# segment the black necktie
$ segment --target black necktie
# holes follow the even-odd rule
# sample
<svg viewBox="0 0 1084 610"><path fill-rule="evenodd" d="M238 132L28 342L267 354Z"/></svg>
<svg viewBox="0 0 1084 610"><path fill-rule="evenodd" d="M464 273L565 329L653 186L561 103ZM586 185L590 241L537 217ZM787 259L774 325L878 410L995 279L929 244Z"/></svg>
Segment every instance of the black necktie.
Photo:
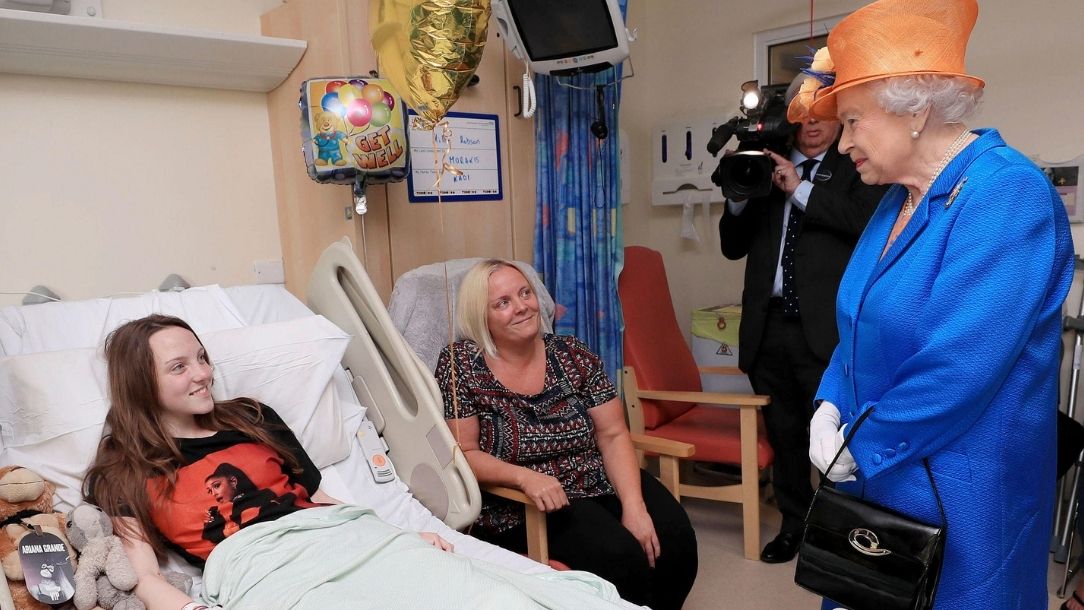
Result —
<svg viewBox="0 0 1084 610"><path fill-rule="evenodd" d="M782 286L783 312L786 317L799 317L799 308L798 297L796 293L794 276L795 272L795 246L804 212L795 205L791 205L785 236L781 261L782 273ZM817 159L808 159L799 164L802 169L801 180L806 181L811 181L814 167L817 163Z"/></svg>

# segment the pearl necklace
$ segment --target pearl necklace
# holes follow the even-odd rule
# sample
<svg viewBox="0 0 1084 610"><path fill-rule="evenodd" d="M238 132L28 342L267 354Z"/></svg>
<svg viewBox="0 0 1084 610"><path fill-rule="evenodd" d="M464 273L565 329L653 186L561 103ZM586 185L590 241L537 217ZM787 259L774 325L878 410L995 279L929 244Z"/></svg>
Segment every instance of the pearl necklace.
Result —
<svg viewBox="0 0 1084 610"><path fill-rule="evenodd" d="M949 146L943 158L924 189L923 194L927 193L941 173L961 148L963 143L971 133L969 130L965 129ZM909 189L907 196L901 211L904 217L911 217L917 206Z"/></svg>

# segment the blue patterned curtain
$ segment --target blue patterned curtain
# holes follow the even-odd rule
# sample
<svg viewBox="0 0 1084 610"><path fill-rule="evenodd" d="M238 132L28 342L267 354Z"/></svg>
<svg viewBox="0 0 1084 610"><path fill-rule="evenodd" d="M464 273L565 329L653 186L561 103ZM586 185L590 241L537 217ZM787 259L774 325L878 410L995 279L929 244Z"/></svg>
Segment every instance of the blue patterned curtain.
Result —
<svg viewBox="0 0 1084 610"><path fill-rule="evenodd" d="M613 381L622 365L621 312L617 292L617 277L623 263L623 246L620 210L618 139L619 81L622 70L618 69L571 77L534 76L537 95L536 135L537 207L534 261L555 301L566 312L555 322L555 333L576 335L601 357ZM597 118L596 85L602 85L608 138L600 140L593 135L590 126ZM627 0L620 0L621 14L626 15Z"/></svg>

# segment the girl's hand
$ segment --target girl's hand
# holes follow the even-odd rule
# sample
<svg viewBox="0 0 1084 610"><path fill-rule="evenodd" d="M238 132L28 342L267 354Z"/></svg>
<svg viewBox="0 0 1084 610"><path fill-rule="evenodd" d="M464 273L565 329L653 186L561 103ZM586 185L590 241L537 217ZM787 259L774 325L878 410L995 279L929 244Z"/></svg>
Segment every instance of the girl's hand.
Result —
<svg viewBox="0 0 1084 610"><path fill-rule="evenodd" d="M441 550L449 552L454 552L454 545L435 533L431 532L420 532L419 534L421 538L433 546Z"/></svg>

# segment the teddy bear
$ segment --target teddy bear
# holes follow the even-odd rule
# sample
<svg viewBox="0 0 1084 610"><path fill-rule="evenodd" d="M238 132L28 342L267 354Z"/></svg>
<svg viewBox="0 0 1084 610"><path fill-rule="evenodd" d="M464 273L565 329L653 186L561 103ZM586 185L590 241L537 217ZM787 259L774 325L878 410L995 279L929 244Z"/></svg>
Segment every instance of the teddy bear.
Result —
<svg viewBox="0 0 1084 610"><path fill-rule="evenodd" d="M67 524L69 539L80 554L80 562L75 574L76 590L73 600L78 610L89 610L98 604L98 580L101 575L118 591L129 591L137 585L138 578L126 555L120 538L114 535L110 518L97 506L83 503L69 513Z"/></svg>
<svg viewBox="0 0 1084 610"><path fill-rule="evenodd" d="M132 592L139 579L125 552L120 538L113 534L111 519L97 506L83 502L69 513L67 522L68 536L73 546L80 551L79 564L75 574L75 593L73 601L78 610L89 610L97 606L109 610L144 610L145 606ZM191 577L177 572L166 571L161 574L169 583L187 594L192 584Z"/></svg>
<svg viewBox="0 0 1084 610"><path fill-rule="evenodd" d="M50 610L51 607L35 599L27 588L17 544L30 530L30 525L36 525L44 531L55 535L63 541L68 548L71 565L75 567L74 554L64 532L64 520L61 514L53 512L53 495L56 487L31 470L15 465L0 467L0 522L4 523L0 537L0 561L15 608L19 610Z"/></svg>
<svg viewBox="0 0 1084 610"><path fill-rule="evenodd" d="M145 610L145 605L130 591L121 591L112 586L107 578L101 577L97 580L98 590L98 605L105 610ZM166 570L161 572L162 577L170 584L179 590L187 594L190 592L193 580L189 575L179 572Z"/></svg>

